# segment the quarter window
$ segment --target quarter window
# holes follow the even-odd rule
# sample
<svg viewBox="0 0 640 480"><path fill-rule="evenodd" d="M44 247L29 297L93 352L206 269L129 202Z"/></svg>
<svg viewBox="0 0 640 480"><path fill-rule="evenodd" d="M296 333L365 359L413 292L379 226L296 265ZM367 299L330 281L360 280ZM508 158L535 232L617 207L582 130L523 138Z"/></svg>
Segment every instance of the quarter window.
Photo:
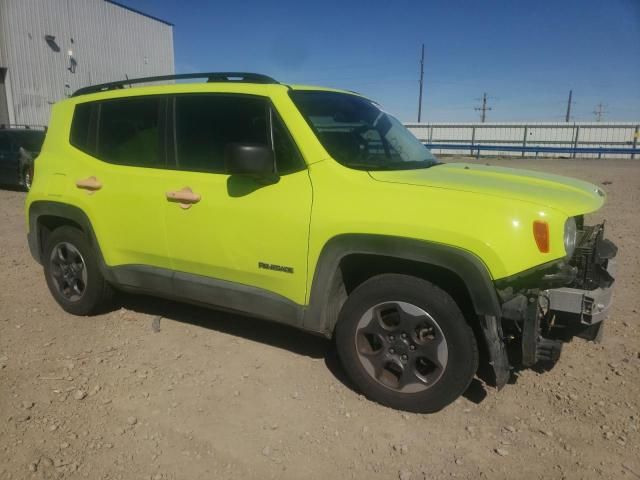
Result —
<svg viewBox="0 0 640 480"><path fill-rule="evenodd" d="M283 121L275 111L272 111L272 118L273 140L273 148L275 156L278 173L282 175L299 171L304 169L304 162L294 142L285 126Z"/></svg>

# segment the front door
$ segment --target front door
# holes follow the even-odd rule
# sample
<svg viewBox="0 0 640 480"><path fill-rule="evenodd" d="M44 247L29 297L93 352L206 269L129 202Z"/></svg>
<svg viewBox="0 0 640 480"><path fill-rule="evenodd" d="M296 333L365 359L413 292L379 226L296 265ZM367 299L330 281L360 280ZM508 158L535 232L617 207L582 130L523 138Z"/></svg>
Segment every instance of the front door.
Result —
<svg viewBox="0 0 640 480"><path fill-rule="evenodd" d="M166 210L167 242L174 270L199 277L204 280L212 279L226 282L233 288L253 287L277 294L297 304L304 304L306 289L307 250L312 194L311 182L303 160L284 124L265 97L228 94L189 94L175 97L175 149L177 170L172 182L172 191L194 196L185 203L168 200ZM226 174L224 152L230 143L269 145L273 148L280 177L274 184L256 179Z"/></svg>

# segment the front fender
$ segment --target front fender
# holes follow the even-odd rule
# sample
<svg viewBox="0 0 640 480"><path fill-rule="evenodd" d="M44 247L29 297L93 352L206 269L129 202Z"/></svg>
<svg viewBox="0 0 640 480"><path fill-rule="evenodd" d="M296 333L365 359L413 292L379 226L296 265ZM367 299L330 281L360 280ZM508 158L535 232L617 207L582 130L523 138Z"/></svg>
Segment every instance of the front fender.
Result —
<svg viewBox="0 0 640 480"><path fill-rule="evenodd" d="M317 263L310 291L309 305L305 314L305 327L318 332L331 333L337 320L337 310L331 306L331 296L335 294L337 278L340 274L339 267L342 260L348 255L357 254L377 255L422 263L446 269L458 276L466 286L475 311L479 315L489 315L500 317L501 313L500 304L490 275L486 267L480 259L471 253L461 249L441 244L413 239L367 234L344 234L332 238L323 248Z"/></svg>

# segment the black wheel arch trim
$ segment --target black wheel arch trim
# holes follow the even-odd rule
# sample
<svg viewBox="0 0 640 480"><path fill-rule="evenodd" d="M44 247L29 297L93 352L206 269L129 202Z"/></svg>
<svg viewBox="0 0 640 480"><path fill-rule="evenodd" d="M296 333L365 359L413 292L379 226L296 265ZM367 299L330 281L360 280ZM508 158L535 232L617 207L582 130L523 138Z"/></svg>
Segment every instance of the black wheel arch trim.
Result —
<svg viewBox="0 0 640 480"><path fill-rule="evenodd" d="M324 246L317 263L311 288L309 305L305 317L305 327L315 331L331 331L335 325L336 318L330 318L331 312L327 311L331 299L331 295L335 294L335 284L340 273L340 263L345 257L355 254L376 255L413 261L446 269L457 275L467 287L475 312L479 315L492 315L500 318L501 310L495 286L485 265L477 256L465 250L442 244L407 238L379 235L357 234L345 234L333 238Z"/></svg>
<svg viewBox="0 0 640 480"><path fill-rule="evenodd" d="M346 298L345 288L341 278L340 263L346 257L353 254L377 255L418 262L448 270L458 276L467 288L475 312L479 319L484 342L488 350L489 362L495 374L494 384L499 388L506 384L510 377L511 368L504 343L501 325L501 306L494 284L487 268L477 256L465 250L442 244L406 238L378 235L356 234L346 234L332 238L324 247L317 262L310 293L310 300L304 315L303 328L330 337L337 322L339 312Z"/></svg>
<svg viewBox="0 0 640 480"><path fill-rule="evenodd" d="M42 264L42 230L39 221L41 217L48 216L58 217L72 222L80 226L89 238L91 246L96 248L99 258L99 264L102 271L106 267L99 245L90 221L86 213L78 207L66 203L46 200L40 200L32 203L29 208L29 223L28 242L31 254L36 261Z"/></svg>

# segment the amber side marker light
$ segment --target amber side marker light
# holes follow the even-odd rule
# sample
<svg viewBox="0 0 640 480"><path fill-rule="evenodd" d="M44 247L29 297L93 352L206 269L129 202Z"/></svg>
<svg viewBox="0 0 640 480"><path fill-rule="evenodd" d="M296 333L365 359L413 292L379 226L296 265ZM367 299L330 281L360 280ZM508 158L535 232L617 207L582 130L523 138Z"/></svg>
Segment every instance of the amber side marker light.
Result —
<svg viewBox="0 0 640 480"><path fill-rule="evenodd" d="M538 248L540 252L545 253L549 253L549 226L547 222L537 220L533 222L533 234Z"/></svg>

